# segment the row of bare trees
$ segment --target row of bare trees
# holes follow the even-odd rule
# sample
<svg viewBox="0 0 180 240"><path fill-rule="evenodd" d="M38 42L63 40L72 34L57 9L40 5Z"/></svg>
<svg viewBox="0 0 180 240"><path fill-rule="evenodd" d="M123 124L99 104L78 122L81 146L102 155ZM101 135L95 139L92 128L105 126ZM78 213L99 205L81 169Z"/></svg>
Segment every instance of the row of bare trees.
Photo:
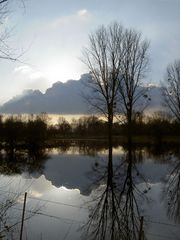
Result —
<svg viewBox="0 0 180 240"><path fill-rule="evenodd" d="M126 29L120 23L115 22L106 27L105 26L101 26L93 33L89 36L89 45L83 51L83 61L89 69L91 76L87 82L87 85L91 90L89 95L85 97L92 107L105 116L107 120L109 128L109 137L111 136L112 130L112 124L115 117L124 116L128 126L129 131L129 135L131 135L132 122L146 107L151 99L148 95L148 88L141 87L146 84L145 79L149 66L149 56L148 52L149 46L149 40L143 39L142 34L133 29ZM179 122L180 118L180 61L175 61L173 65L168 66L165 82L163 89L163 93L166 106L170 109L171 113L176 117Z"/></svg>
<svg viewBox="0 0 180 240"><path fill-rule="evenodd" d="M135 162L132 155L132 124L135 116L143 111L150 100L146 88L141 87L145 82L145 78L149 64L149 59L148 55L149 43L147 40L143 39L141 33L131 29L127 29L116 22L106 27L104 26L99 27L96 32L92 33L89 37L89 46L83 50L83 60L90 72L91 78L88 79L87 84L91 91L90 95L85 97L92 107L97 110L106 117L108 125L109 152L108 173L106 186L101 196L95 199L99 199L94 209L93 209L86 227L87 238L92 239L144 239L141 234L138 234L139 224L136 216L140 216L138 206L135 195L137 185L133 185L132 170ZM113 121L115 117L122 114L125 118L128 128L128 142L129 150L127 156L126 163L128 163L128 168L124 183L119 183L114 189L115 183L113 179L114 174L113 170L112 137ZM175 63L167 68L167 83L164 87L163 91L166 104L177 119L180 120L180 62L176 61ZM120 194L116 195L116 191L121 186ZM123 168L121 165L120 170L124 173Z"/></svg>
<svg viewBox="0 0 180 240"><path fill-rule="evenodd" d="M148 65L148 55L149 41L142 39L141 34L132 29L126 29L121 25L115 22L107 27L102 26L95 32L89 36L89 47L84 49L84 61L91 73L91 77L86 85L92 90L89 96L85 96L89 103L97 110L106 117L108 125L109 153L107 183L103 193L98 199L100 199L96 206L93 210L90 218L86 226L87 239L138 239L137 232L138 232L134 212L138 213L136 207L137 205L134 196L134 189L131 181L132 165L132 155L128 154L129 169L124 184L118 184L114 189L115 183L113 179L114 174L113 167L112 138L113 120L119 113L123 113L128 125L128 145L131 146L131 135L133 115L137 104L141 97L147 94L143 91L139 90L139 86L146 73ZM122 186L121 191L116 195L117 189ZM120 171L124 168L120 166ZM128 187L125 185L128 181Z"/></svg>
<svg viewBox="0 0 180 240"><path fill-rule="evenodd" d="M141 97L146 95L144 89L139 91L139 86L146 73L148 65L148 54L149 42L143 39L140 33L132 29L126 29L121 25L115 22L107 27L102 26L94 33L89 36L89 47L84 49L84 61L91 73L91 78L88 83L88 87L90 87L92 91L90 96L86 96L91 105L104 114L107 119L109 128L109 139L112 134L112 126L114 117L120 112L124 114L129 127L129 135L131 132L131 126L133 115L136 109L136 105Z"/></svg>

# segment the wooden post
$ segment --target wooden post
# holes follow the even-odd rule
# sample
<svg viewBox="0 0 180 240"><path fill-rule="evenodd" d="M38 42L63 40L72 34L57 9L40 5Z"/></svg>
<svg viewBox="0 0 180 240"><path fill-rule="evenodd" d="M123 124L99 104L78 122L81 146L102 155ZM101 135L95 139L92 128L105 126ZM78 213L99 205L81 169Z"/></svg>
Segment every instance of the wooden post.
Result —
<svg viewBox="0 0 180 240"><path fill-rule="evenodd" d="M24 220L25 210L26 204L27 192L25 192L24 199L23 210L21 224L20 236L20 240L22 240L23 230Z"/></svg>
<svg viewBox="0 0 180 240"><path fill-rule="evenodd" d="M142 236L143 238L143 225L144 217L142 216L140 220L140 225L139 236L139 240L143 240Z"/></svg>
<svg viewBox="0 0 180 240"><path fill-rule="evenodd" d="M143 229L142 236L142 240L145 240L145 236L144 231Z"/></svg>

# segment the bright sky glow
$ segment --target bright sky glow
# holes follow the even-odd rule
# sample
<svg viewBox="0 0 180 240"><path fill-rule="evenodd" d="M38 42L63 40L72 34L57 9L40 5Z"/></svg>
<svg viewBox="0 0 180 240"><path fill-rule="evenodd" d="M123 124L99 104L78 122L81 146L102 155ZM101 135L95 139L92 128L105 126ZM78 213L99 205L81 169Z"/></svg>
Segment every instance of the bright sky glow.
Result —
<svg viewBox="0 0 180 240"><path fill-rule="evenodd" d="M24 11L21 7L13 9L10 15L6 20L6 25L13 29L13 33L8 41L9 45L21 52L25 52L21 59L22 63L5 61L1 60L0 77L0 104L20 93L25 89L38 89L44 92L49 87L56 81L60 81L64 82L70 79L79 79L80 75L88 71L80 60L81 56L82 47L88 44L88 34L94 30L101 24L109 24L110 22L117 21L121 23L126 27L132 27L142 32L143 36L150 40L151 44L150 48L151 66L148 78L150 82L159 83L163 78L167 64L180 57L180 33L179 29L180 21L180 16L179 12L180 6L180 0L100 0L96 1L72 0L65 1L59 0L48 0L44 1L28 0L26 3L26 8Z"/></svg>

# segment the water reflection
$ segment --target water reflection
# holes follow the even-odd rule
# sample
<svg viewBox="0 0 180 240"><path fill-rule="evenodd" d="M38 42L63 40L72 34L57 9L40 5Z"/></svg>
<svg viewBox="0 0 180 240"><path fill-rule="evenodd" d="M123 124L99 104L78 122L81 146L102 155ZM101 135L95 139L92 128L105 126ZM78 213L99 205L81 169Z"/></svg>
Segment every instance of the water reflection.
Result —
<svg viewBox="0 0 180 240"><path fill-rule="evenodd" d="M165 188L165 192L164 192L166 197L167 213L168 217L176 222L180 222L180 158L178 157L174 157L173 155L173 166L168 177Z"/></svg>
<svg viewBox="0 0 180 240"><path fill-rule="evenodd" d="M48 157L44 149L37 148L37 149L18 150L14 148L7 148L0 151L0 172L1 176L0 195L0 239L15 239L19 238L20 227L22 212L22 207L24 192L28 190L28 186L21 183L21 179L19 182L15 181L14 176L20 175L24 173L32 174L37 173L40 175L44 172L44 165ZM35 215L39 211L40 207L38 204L30 206L30 211L26 212L25 221L29 219Z"/></svg>
<svg viewBox="0 0 180 240"><path fill-rule="evenodd" d="M175 149L161 146L161 154L158 150L156 146L135 146L130 143L123 146L110 147L94 141L88 142L79 142L79 146L74 142L63 142L61 147L53 149L22 150L8 151L8 149L0 151L0 173L10 179L14 174L19 179L25 177L31 187L31 197L59 202L59 204L48 203L47 208L43 209L43 213L55 216L60 217L55 227L54 221L49 227L49 218L42 216L37 216L32 219L31 223L34 233L28 232L29 239L35 239L41 231L43 234L43 239L58 239L66 235L69 225L65 224L63 225L61 217L75 219L81 223L86 222L82 229L83 234L74 227L67 239L80 239L80 234L85 239L95 240L108 239L112 240L117 239L129 240L134 239L139 239L140 225L140 218L144 215L144 222L143 229L148 240L157 239L148 233L170 236L170 230L162 225L162 227L152 225L150 221L172 223L180 220L179 201L180 171L179 156L179 148ZM70 205L75 205L80 207L71 209ZM61 203L71 204L65 208ZM163 198L159 199L162 192L164 188ZM85 203L85 208L81 208L82 202ZM62 234L58 238L57 233ZM166 183L162 180L166 178ZM178 228L175 233L179 233Z"/></svg>
<svg viewBox="0 0 180 240"><path fill-rule="evenodd" d="M113 240L117 239L130 240L143 239L144 235L143 230L140 230L140 218L142 213L140 206L141 201L146 199L145 194L150 189L148 186L147 190L143 191L138 187L138 181L145 182L145 178L140 173L136 166L136 162L142 161L142 154L137 154L137 152L133 150L131 142L129 142L127 150L123 157L117 163L113 163L112 146L110 146L109 151L107 164L103 164L94 163L92 175L95 179L93 184L99 186L93 194L91 204L89 211L89 217L88 221L84 226L84 232L83 239L93 239L102 240L109 239Z"/></svg>
<svg viewBox="0 0 180 240"><path fill-rule="evenodd" d="M24 172L26 172L30 174L33 173L37 173L42 174L44 170L44 165L46 161L49 157L46 152L45 149L38 149L34 150L30 149L26 150L22 150L12 151L8 149L5 150L7 151L4 150L0 152L0 173L4 175L8 175L21 174Z"/></svg>

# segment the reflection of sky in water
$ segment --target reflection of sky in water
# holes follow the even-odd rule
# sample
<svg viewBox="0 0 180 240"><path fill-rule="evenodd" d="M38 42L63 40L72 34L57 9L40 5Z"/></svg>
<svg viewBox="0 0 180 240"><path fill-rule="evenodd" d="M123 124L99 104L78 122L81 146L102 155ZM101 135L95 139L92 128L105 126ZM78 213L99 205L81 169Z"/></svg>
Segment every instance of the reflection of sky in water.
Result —
<svg viewBox="0 0 180 240"><path fill-rule="evenodd" d="M54 239L66 239L73 240L80 239L81 233L80 228L87 218L89 213L87 209L87 202L91 199L91 194L96 191L92 184L92 165L102 162L105 166L107 159L106 152L101 152L95 157L82 154L77 154L77 148L74 155L73 151L66 153L60 153L56 150L52 151L43 171L43 175L23 173L21 176L17 175L10 177L1 175L0 179L1 183L0 192L28 192L27 209L27 213L33 209L39 208L39 212L44 215L35 215L29 220L25 222L24 237L27 235L29 240L41 239L45 240ZM174 224L167 217L163 196L164 180L169 173L171 168L168 162L163 163L158 161L154 162L152 158L148 158L144 162L136 164L138 171L142 173L147 180L150 187L147 192L147 186L141 181L136 181L138 187L147 197L147 201L145 198L141 204L141 211L144 215L146 219L145 226L149 234L147 236L149 240L154 240L158 238L152 234L167 236L171 236L174 240L180 233L180 229L174 227L151 223L151 221L164 222ZM122 151L120 147L118 156L118 148L114 150L115 155L114 160L116 164L121 161ZM19 208L22 208L22 197L18 199Z"/></svg>
<svg viewBox="0 0 180 240"><path fill-rule="evenodd" d="M69 190L63 187L57 188L52 186L49 189L44 191L41 197L43 199L47 199L53 202L46 202L47 201L42 202L44 206L43 206L41 211L46 214L50 216L37 216L32 218L27 224L28 227L30 223L31 229L32 230L28 235L30 237L39 239L41 232L43 239L59 239L65 237L67 233L68 239L79 239L79 233L81 233L77 231L81 224L81 222L84 222L87 217L85 210L78 208L83 204L83 200L87 199L82 197L77 189L73 190ZM31 188L37 190L36 184ZM40 180L44 181L44 178ZM37 202L34 199L33 202ZM63 203L68 205L62 205ZM72 207L76 205L78 207ZM38 229L37 226L37 221L38 223ZM69 228L71 230L69 233ZM33 230L36 229L36 231Z"/></svg>
<svg viewBox="0 0 180 240"><path fill-rule="evenodd" d="M7 186L8 182L8 188L0 187L0 191L8 196L12 196L15 191L21 192L22 194L17 200L18 204L14 207L12 207L14 211L16 211L20 219L22 205L23 203L23 194L26 190L28 192L28 196L26 208L26 215L29 215L29 213L38 209L38 212L43 214L33 216L30 220L26 221L25 224L24 234L28 236L28 239L47 239L61 239L68 234L68 239L79 239L80 231L77 231L80 227L82 223L86 221L87 215L87 209L82 208L87 199L87 197L80 195L80 191L77 189L68 189L62 186L58 188L52 185L50 181L46 180L43 175L35 179L24 179L19 176L13 178L13 180L9 186L9 179L6 177L1 177L1 183L3 183L3 186ZM9 195L8 192L13 193ZM70 228L72 230L68 233Z"/></svg>

